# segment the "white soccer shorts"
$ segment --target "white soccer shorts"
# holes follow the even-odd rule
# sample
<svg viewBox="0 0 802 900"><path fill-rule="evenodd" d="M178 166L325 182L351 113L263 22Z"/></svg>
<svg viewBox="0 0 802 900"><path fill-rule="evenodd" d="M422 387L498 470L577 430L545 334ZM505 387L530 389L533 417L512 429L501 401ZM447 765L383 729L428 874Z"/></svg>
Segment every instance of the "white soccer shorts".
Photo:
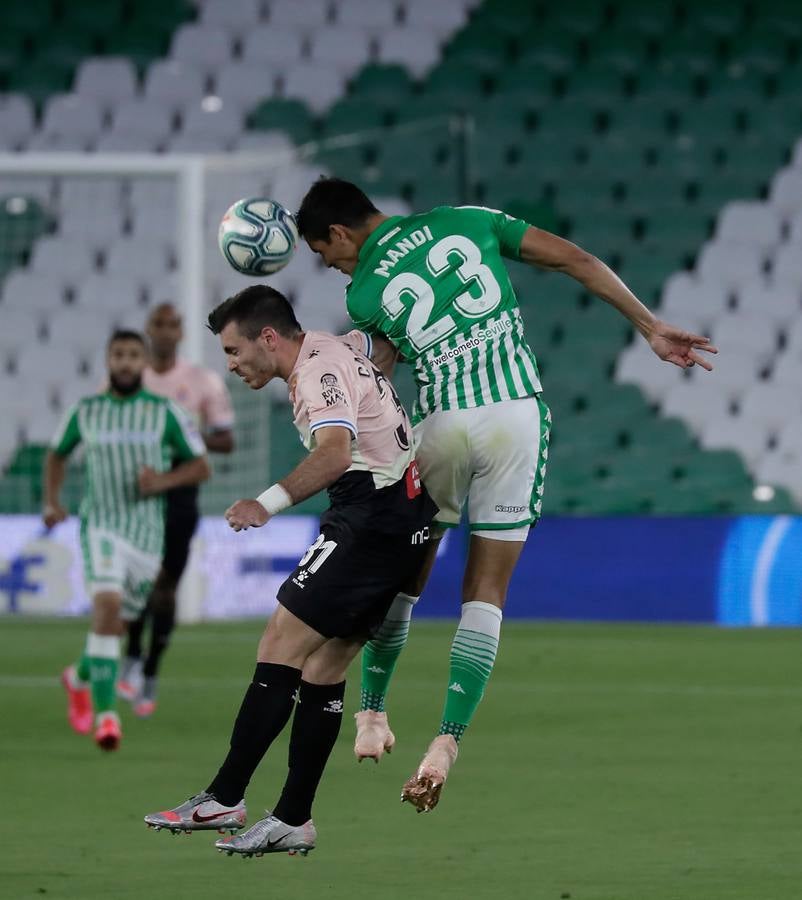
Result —
<svg viewBox="0 0 802 900"><path fill-rule="evenodd" d="M121 617L129 621L138 618L144 608L161 564L160 555L148 553L136 547L124 538L110 530L83 523L81 530L81 539L86 587L91 598L101 592L112 592L120 594L122 599Z"/></svg>
<svg viewBox="0 0 802 900"><path fill-rule="evenodd" d="M463 506L466 502L471 533L502 540L525 540L529 528L540 516L551 420L550 410L539 396L499 402L481 407L434 412L415 427L416 454L422 479L440 509L434 521L445 528L459 525Z"/></svg>

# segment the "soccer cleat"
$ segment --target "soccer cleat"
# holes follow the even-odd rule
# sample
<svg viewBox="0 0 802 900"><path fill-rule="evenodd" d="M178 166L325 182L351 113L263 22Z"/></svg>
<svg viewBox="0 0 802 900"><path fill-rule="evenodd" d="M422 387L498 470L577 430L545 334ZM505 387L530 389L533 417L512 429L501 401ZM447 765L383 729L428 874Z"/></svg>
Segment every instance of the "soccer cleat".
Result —
<svg viewBox="0 0 802 900"><path fill-rule="evenodd" d="M242 834L217 840L214 845L220 852L224 851L230 856L236 853L244 857L261 856L266 853L288 852L291 856L299 853L304 856L315 848L317 835L315 827L311 819L299 826L287 825L268 811L267 817L257 822Z"/></svg>
<svg viewBox="0 0 802 900"><path fill-rule="evenodd" d="M402 802L410 802L418 812L431 811L438 803L443 786L448 776L450 768L457 758L458 748L455 738L449 734L437 736L431 743L417 771L404 785L401 796Z"/></svg>
<svg viewBox="0 0 802 900"><path fill-rule="evenodd" d="M138 697L133 704L133 712L140 718L148 718L155 712L157 705L156 701L145 697Z"/></svg>
<svg viewBox="0 0 802 900"><path fill-rule="evenodd" d="M395 743L395 736L389 728L386 713L372 710L363 710L355 714L357 733L354 746L354 752L359 762L366 758L372 758L377 765L384 752L391 753Z"/></svg>
<svg viewBox="0 0 802 900"><path fill-rule="evenodd" d="M138 690L134 682L126 680L120 679L117 683L116 689L117 695L119 698L129 702L134 702L138 695Z"/></svg>
<svg viewBox="0 0 802 900"><path fill-rule="evenodd" d="M132 703L139 697L142 692L143 684L143 675L142 671L143 665L141 660L127 658L123 663L123 669L117 684L117 694L120 698Z"/></svg>
<svg viewBox="0 0 802 900"><path fill-rule="evenodd" d="M247 814L244 798L234 807L224 806L216 800L212 794L205 791L191 797L187 801L173 809L146 815L144 820L148 826L157 830L168 829L174 834L182 831L187 832L206 830L219 830L222 834L226 829L233 833L245 825Z"/></svg>
<svg viewBox="0 0 802 900"><path fill-rule="evenodd" d="M88 685L80 686L75 667L71 665L62 672L61 682L68 696L68 721L73 730L79 734L88 734L92 731L93 715L90 689Z"/></svg>
<svg viewBox="0 0 802 900"><path fill-rule="evenodd" d="M105 712L99 714L97 718L97 725L94 736L94 739L99 748L105 751L115 751L119 749L122 737L122 732L119 717L115 712Z"/></svg>

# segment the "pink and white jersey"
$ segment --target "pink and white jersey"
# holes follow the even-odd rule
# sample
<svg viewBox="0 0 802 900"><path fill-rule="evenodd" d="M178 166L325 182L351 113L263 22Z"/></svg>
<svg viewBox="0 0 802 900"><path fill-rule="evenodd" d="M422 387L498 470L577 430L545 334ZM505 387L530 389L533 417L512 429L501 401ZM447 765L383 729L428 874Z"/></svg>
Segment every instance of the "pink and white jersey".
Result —
<svg viewBox="0 0 802 900"><path fill-rule="evenodd" d="M343 476L328 489L333 507L350 507L362 524L393 531L426 516L431 504L418 476L410 421L390 382L369 359L370 337L356 330L339 337L323 332L311 331L306 333L298 358L288 380L295 425L306 449L314 449L316 432L323 427L339 426L347 428L352 434L352 464Z"/></svg>
<svg viewBox="0 0 802 900"><path fill-rule="evenodd" d="M150 367L146 368L143 375L143 383L146 388L157 395L168 397L177 403L191 415L200 429L204 431L220 431L233 429L234 423L234 415L229 393L221 376L210 370L190 363L182 359L177 359L176 363L168 372L158 373Z"/></svg>

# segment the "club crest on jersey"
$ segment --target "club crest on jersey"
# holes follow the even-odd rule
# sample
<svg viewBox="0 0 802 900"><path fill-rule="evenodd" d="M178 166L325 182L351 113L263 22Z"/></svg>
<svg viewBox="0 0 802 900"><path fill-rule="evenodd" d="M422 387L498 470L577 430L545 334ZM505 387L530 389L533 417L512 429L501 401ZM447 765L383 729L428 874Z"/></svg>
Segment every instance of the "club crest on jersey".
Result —
<svg viewBox="0 0 802 900"><path fill-rule="evenodd" d="M331 373L327 373L321 376L321 389L322 397L328 407L347 402L345 395L339 385L337 377Z"/></svg>

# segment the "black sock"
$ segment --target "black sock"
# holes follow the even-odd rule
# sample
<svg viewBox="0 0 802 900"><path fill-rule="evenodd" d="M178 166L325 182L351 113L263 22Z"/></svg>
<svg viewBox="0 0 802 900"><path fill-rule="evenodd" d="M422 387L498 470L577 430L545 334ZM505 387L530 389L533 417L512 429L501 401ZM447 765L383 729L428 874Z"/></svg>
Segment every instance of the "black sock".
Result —
<svg viewBox="0 0 802 900"><path fill-rule="evenodd" d="M248 783L270 745L286 726L295 702L295 694L301 679L301 670L283 665L267 663L257 663L252 683L248 687L233 728L229 752L224 762L208 789L222 805L235 806L243 797Z"/></svg>
<svg viewBox="0 0 802 900"><path fill-rule="evenodd" d="M138 618L128 624L127 633L127 657L134 659L139 659L142 655L142 638L145 625L149 612L147 606Z"/></svg>
<svg viewBox="0 0 802 900"><path fill-rule="evenodd" d="M175 609L174 605L166 610L154 611L152 615L151 639L149 652L143 667L143 675L147 678L156 676L161 658L169 643L170 637L175 625Z"/></svg>
<svg viewBox="0 0 802 900"><path fill-rule="evenodd" d="M295 710L289 748L289 772L280 798L272 813L288 825L301 825L311 818L311 808L318 786L340 730L345 689L345 681L332 685L315 685L301 680L298 704Z"/></svg>

